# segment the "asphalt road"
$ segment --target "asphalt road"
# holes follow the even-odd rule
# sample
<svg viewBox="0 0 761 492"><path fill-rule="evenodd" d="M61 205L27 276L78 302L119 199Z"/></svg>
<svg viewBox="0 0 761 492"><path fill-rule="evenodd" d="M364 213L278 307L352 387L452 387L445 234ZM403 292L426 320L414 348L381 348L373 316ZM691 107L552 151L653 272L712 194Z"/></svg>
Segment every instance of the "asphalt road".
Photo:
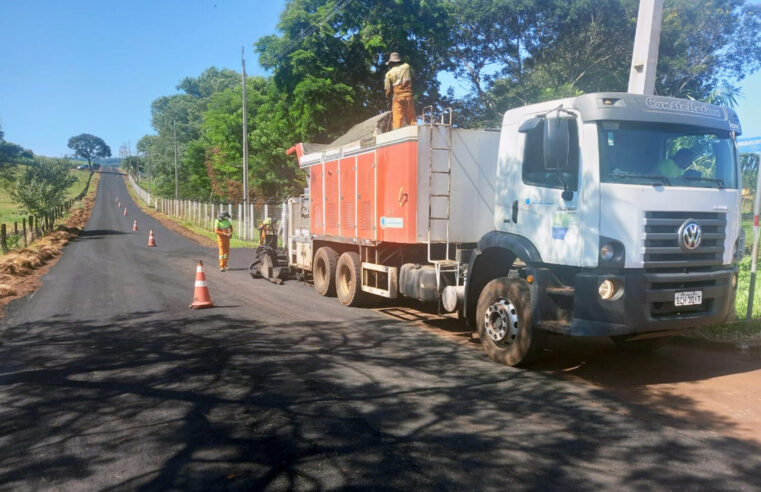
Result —
<svg viewBox="0 0 761 492"><path fill-rule="evenodd" d="M130 202L121 176L103 174L94 212L83 235L69 246L36 293L10 305L0 330L0 489L109 490L253 490L372 489L376 490L639 489L756 489L761 483L761 445L684 425L690 418L689 407L679 417L651 419L642 408L603 390L543 371L511 369L494 364L481 352L408 322L395 320L377 311L344 308L334 299L320 297L307 285L293 281L281 286L248 278L246 252L233 251L230 272L220 273L214 267L216 254L168 231ZM204 259L215 309L190 311L196 260ZM156 233L157 248L146 248L148 226ZM114 201L118 194L130 215L122 216ZM135 218L141 231L130 231Z"/></svg>

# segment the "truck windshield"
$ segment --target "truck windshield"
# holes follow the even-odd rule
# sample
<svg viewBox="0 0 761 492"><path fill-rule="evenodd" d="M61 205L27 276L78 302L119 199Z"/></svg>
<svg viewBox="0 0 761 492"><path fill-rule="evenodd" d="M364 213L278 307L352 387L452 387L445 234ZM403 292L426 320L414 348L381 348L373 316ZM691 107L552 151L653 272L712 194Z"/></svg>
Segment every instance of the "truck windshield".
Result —
<svg viewBox="0 0 761 492"><path fill-rule="evenodd" d="M601 182L607 182L671 186L737 189L737 173L735 147L729 133L711 129L675 125L616 121L605 121L598 124L599 137Z"/></svg>

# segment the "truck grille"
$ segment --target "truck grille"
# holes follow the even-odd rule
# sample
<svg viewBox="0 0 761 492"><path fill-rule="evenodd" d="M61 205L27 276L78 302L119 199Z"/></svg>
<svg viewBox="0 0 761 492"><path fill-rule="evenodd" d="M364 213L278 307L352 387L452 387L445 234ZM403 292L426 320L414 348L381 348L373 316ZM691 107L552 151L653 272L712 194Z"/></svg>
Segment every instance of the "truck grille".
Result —
<svg viewBox="0 0 761 492"><path fill-rule="evenodd" d="M646 212L644 222L645 231L643 260L645 268L649 270L654 269L665 271L676 269L691 269L705 269L712 266L719 266L723 263L724 243L726 235L726 218L724 213L698 212ZM698 248L693 251L687 251L682 249L678 232L680 228L688 219L692 219L700 225L702 232L702 240Z"/></svg>

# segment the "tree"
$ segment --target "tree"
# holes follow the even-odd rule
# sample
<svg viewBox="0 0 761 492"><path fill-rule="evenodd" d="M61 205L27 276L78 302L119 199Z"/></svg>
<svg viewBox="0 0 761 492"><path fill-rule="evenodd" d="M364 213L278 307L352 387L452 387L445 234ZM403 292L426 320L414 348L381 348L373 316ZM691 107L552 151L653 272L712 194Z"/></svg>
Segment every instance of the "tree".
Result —
<svg viewBox="0 0 761 492"><path fill-rule="evenodd" d="M33 165L29 165L17 175L15 183L10 191L12 199L20 205L23 210L36 216L43 216L55 207L64 205L66 189L74 183L75 179L70 172L70 163L64 159L52 159L40 158Z"/></svg>
<svg viewBox="0 0 761 492"><path fill-rule="evenodd" d="M92 160L99 158L106 158L111 156L111 149L100 137L85 133L72 137L68 141L68 147L75 151L75 156L88 160L88 167L92 170Z"/></svg>
<svg viewBox="0 0 761 492"><path fill-rule="evenodd" d="M418 73L414 89L418 106L438 103L440 99L437 74L447 66L446 52L451 31L448 0L399 0L384 2L372 0L292 0L287 4L278 24L281 35L263 37L255 44L261 65L273 72L274 82L285 103L281 108L294 127L293 141L331 141L352 126L386 108L383 84L383 76L387 69L385 62L390 51L397 51Z"/></svg>
<svg viewBox="0 0 761 492"><path fill-rule="evenodd" d="M453 0L455 23L452 48L449 53L457 76L470 82L472 90L458 106L467 108L468 124L497 120L507 109L544 100L598 91L626 91L637 15L638 2L634 0L500 0ZM656 90L658 94L706 100L719 94L714 91L726 81L737 81L761 67L761 5L748 5L746 0L670 0L664 7Z"/></svg>
<svg viewBox="0 0 761 492"><path fill-rule="evenodd" d="M4 133L0 127L0 183L6 185L12 182L14 177L12 171L16 165L29 162L35 157L31 150L25 149L21 146L4 140Z"/></svg>

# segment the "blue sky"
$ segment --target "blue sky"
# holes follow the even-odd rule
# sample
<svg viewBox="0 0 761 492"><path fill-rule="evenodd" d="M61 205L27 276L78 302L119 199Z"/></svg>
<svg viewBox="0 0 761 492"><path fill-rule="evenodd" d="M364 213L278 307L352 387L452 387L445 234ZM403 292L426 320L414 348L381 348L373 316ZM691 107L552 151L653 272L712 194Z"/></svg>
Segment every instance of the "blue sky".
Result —
<svg viewBox="0 0 761 492"><path fill-rule="evenodd" d="M286 0L28 0L24 1L0 0L0 121L6 140L19 144L41 155L60 156L71 152L66 145L69 137L82 133L92 133L103 138L117 156L120 145L130 142L133 149L138 139L152 130L150 123L150 103L158 97L175 93L176 84L186 76L196 76L210 66L240 70L240 48L245 45L247 56L247 72L252 75L263 74L251 46L261 36L273 33ZM738 111L746 136L761 136L761 73L756 73L742 82L744 96Z"/></svg>
<svg viewBox="0 0 761 492"><path fill-rule="evenodd" d="M212 65L240 70L240 49L245 45L247 57L247 74L264 74L259 67L251 45L262 36L274 33L285 0L99 0L30 0L22 1L0 0L0 113L0 121L6 140L19 144L41 155L61 156L72 151L66 145L69 137L83 132L101 136L117 156L120 144L130 141L133 148L139 138L152 131L150 124L150 104L156 98L176 92L175 87L182 78L197 75Z"/></svg>

